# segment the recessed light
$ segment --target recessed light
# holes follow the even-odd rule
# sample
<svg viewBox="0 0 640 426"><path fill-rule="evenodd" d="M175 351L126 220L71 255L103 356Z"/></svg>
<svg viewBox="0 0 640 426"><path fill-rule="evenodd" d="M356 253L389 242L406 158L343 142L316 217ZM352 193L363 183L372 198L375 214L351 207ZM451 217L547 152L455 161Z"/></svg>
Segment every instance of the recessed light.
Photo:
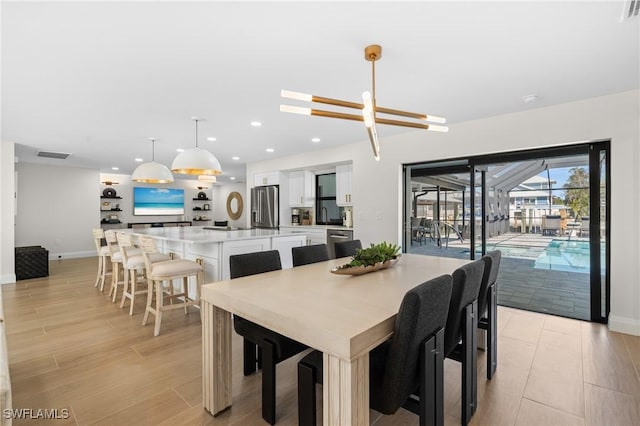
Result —
<svg viewBox="0 0 640 426"><path fill-rule="evenodd" d="M321 139L317 137L315 137L311 139L312 142L317 143L321 141Z"/></svg>
<svg viewBox="0 0 640 426"><path fill-rule="evenodd" d="M116 171L119 170L119 167L112 167L112 170Z"/></svg>
<svg viewBox="0 0 640 426"><path fill-rule="evenodd" d="M236 178L232 176L231 178L230 176L230 180L235 180Z"/></svg>
<svg viewBox="0 0 640 426"><path fill-rule="evenodd" d="M135 161L138 162L142 162L145 160L141 158L135 158Z"/></svg>
<svg viewBox="0 0 640 426"><path fill-rule="evenodd" d="M238 160L241 158L237 156L233 156L232 159L233 160Z"/></svg>
<svg viewBox="0 0 640 426"><path fill-rule="evenodd" d="M527 95L522 98L525 103L532 103L538 100L538 96L534 94L530 94L532 95Z"/></svg>
<svg viewBox="0 0 640 426"><path fill-rule="evenodd" d="M217 139L214 137L207 137L207 140L213 142L215 142Z"/></svg>
<svg viewBox="0 0 640 426"><path fill-rule="evenodd" d="M177 152L184 152L184 149L180 148L176 149Z"/></svg>
<svg viewBox="0 0 640 426"><path fill-rule="evenodd" d="M253 121L249 124L251 124L251 126L255 127L259 127L263 124L261 122L257 121Z"/></svg>
<svg viewBox="0 0 640 426"><path fill-rule="evenodd" d="M275 150L272 148L268 148L267 147L266 152L271 153L273 153Z"/></svg>

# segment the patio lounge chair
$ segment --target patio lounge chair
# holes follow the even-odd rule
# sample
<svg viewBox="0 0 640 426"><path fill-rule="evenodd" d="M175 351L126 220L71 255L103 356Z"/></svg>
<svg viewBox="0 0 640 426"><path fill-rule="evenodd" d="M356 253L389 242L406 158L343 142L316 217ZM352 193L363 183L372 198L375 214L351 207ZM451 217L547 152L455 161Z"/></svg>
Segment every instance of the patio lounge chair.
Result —
<svg viewBox="0 0 640 426"><path fill-rule="evenodd" d="M590 222L589 217L582 217L581 220L580 237L584 236L582 235L584 234L589 235Z"/></svg>
<svg viewBox="0 0 640 426"><path fill-rule="evenodd" d="M543 216L542 235L560 235L561 227L561 215L549 215Z"/></svg>

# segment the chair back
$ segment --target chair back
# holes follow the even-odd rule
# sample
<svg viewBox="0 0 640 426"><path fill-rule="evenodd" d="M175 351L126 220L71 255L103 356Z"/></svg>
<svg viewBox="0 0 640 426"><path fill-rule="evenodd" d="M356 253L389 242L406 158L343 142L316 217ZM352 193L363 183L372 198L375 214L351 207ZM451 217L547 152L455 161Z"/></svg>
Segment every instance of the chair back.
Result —
<svg viewBox="0 0 640 426"><path fill-rule="evenodd" d="M393 335L390 342L382 379L381 396L381 401L376 401L376 409L384 413L394 413L409 397L419 387L419 368L420 352L423 342L440 330L445 327L452 289L452 277L448 275L443 275L420 284L406 293L403 299L395 322Z"/></svg>
<svg viewBox="0 0 640 426"><path fill-rule="evenodd" d="M453 282L451 298L449 308L449 312L445 329L444 344L445 356L449 355L456 346L462 337L462 329L464 310L467 305L478 299L479 292L485 267L484 260L477 260L457 269L452 273Z"/></svg>
<svg viewBox="0 0 640 426"><path fill-rule="evenodd" d="M132 238L130 234L125 232L120 231L116 233L117 242L120 249L120 252L122 256L123 265L127 265L129 257L128 250L133 248Z"/></svg>
<svg viewBox="0 0 640 426"><path fill-rule="evenodd" d="M484 315L487 308L489 290L490 286L496 283L501 259L501 251L497 250L486 253L486 255L482 257L482 261L485 263L485 267L478 297L478 312L480 316Z"/></svg>
<svg viewBox="0 0 640 426"><path fill-rule="evenodd" d="M97 252L100 257L101 254L102 241L105 237L104 234L104 230L101 228L93 228L92 231L93 237Z"/></svg>
<svg viewBox="0 0 640 426"><path fill-rule="evenodd" d="M119 252L118 242L117 240L116 231L112 230L107 230L105 231L104 232L104 236L106 241L107 247L108 247L112 257L115 253Z"/></svg>
<svg viewBox="0 0 640 426"><path fill-rule="evenodd" d="M353 256L355 255L358 249L362 249L362 245L360 240L351 240L349 241L339 242L334 244L335 256L336 258L340 258L344 257Z"/></svg>
<svg viewBox="0 0 640 426"><path fill-rule="evenodd" d="M310 245L297 247L292 247L292 252L293 266L295 267L329 260L328 249L326 244L318 244L314 245Z"/></svg>
<svg viewBox="0 0 640 426"><path fill-rule="evenodd" d="M228 226L228 221L214 221L214 226Z"/></svg>
<svg viewBox="0 0 640 426"><path fill-rule="evenodd" d="M277 250L255 252L230 256L229 260L230 264L230 278L232 279L262 273L278 270L282 270L280 255Z"/></svg>
<svg viewBox="0 0 640 426"><path fill-rule="evenodd" d="M145 270L148 277L152 277L152 263L150 259L149 254L158 253L155 239L149 236L144 236L142 235L138 237L138 244L142 252L143 257L145 265Z"/></svg>

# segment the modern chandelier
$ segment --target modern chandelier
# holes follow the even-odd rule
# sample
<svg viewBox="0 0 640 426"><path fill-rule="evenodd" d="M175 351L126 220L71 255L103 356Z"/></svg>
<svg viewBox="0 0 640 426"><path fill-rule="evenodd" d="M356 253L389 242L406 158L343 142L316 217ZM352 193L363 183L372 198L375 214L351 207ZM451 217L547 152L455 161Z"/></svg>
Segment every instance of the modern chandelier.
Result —
<svg viewBox="0 0 640 426"><path fill-rule="evenodd" d="M152 138L148 138L152 141L152 161L150 162L139 165L134 171L131 177L132 181L150 183L171 183L175 181L170 170L163 164L155 162L155 143L156 139Z"/></svg>
<svg viewBox="0 0 640 426"><path fill-rule="evenodd" d="M361 114L352 114L286 105L280 105L280 111L305 115L309 115L358 121L363 121L366 127L375 159L379 162L380 156L380 150L377 135L376 124L383 124L422 129L433 131L447 132L449 127L424 123L428 122L442 124L446 122L445 118L420 113L416 113L381 107L376 105L375 78L375 62L381 58L382 47L378 45L370 45L365 48L365 59L372 63L372 92L366 91L362 94L363 103L357 103L286 90L281 90L281 96L285 98L349 108L361 110ZM377 114L393 115L410 118L419 121L404 121L380 117Z"/></svg>
<svg viewBox="0 0 640 426"><path fill-rule="evenodd" d="M222 174L221 164L214 155L208 151L198 147L198 122L204 120L194 116L195 126L195 148L189 149L179 154L174 160L171 167L171 171L178 174L201 175L213 176Z"/></svg>

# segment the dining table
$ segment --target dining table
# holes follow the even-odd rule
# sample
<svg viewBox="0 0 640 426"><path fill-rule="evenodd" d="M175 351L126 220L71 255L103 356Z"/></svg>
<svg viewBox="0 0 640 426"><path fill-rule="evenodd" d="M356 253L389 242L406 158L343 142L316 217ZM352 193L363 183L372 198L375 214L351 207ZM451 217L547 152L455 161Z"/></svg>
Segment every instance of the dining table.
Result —
<svg viewBox="0 0 640 426"><path fill-rule="evenodd" d="M411 254L403 254L392 267L360 275L342 275L331 272L335 268L349 262L350 258L338 259L203 285L201 295L201 311L203 326L203 404L205 409L214 416L232 407L232 351L232 314L240 316L323 352L323 424L328 425L369 425L369 351L391 337L396 316L405 293L416 286L435 277L451 273L471 260Z"/></svg>

